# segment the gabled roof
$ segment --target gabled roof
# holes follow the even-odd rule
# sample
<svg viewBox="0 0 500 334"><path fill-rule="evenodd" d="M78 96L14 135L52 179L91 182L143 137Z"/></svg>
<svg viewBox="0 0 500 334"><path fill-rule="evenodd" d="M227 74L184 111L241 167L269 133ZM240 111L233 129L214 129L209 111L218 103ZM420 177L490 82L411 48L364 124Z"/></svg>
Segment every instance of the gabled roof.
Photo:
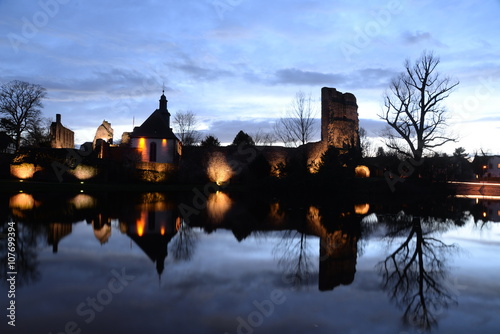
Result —
<svg viewBox="0 0 500 334"><path fill-rule="evenodd" d="M169 126L169 121L170 113L157 109L145 120L141 126L135 127L133 131L130 135L130 137L138 137L161 138L177 138Z"/></svg>
<svg viewBox="0 0 500 334"><path fill-rule="evenodd" d="M130 133L130 137L139 137L156 138L177 139L177 138L170 127L170 114L168 111L166 104L167 100L166 101L165 95L162 95L160 101L160 108L155 110L143 123L141 126L134 128L133 132Z"/></svg>

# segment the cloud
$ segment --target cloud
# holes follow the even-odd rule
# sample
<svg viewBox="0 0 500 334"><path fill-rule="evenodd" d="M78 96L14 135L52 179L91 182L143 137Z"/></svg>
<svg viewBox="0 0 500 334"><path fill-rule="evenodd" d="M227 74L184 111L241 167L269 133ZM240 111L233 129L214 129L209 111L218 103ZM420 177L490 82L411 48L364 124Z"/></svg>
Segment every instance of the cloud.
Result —
<svg viewBox="0 0 500 334"><path fill-rule="evenodd" d="M347 74L333 73L326 73L310 71L306 71L295 68L288 68L275 71L275 77L274 84L307 85L318 85L340 87L346 87L352 89L386 87L391 79L397 74L392 70L377 68L367 68L351 72Z"/></svg>
<svg viewBox="0 0 500 334"><path fill-rule="evenodd" d="M376 138L376 137L380 137L380 133L384 130L387 125L388 124L384 121L380 120L368 119L361 119L359 120L360 128L365 128L367 137Z"/></svg>
<svg viewBox="0 0 500 334"><path fill-rule="evenodd" d="M280 69L275 72L275 83L280 84L288 84L311 85L322 85L331 84L337 82L343 82L347 79L342 75L329 73L325 73L309 71L305 71L295 68L289 68L287 69Z"/></svg>
<svg viewBox="0 0 500 334"><path fill-rule="evenodd" d="M428 32L419 31L411 32L407 31L402 34L402 37L404 44L411 45L426 43L436 46L445 46L444 44L432 37L432 34Z"/></svg>

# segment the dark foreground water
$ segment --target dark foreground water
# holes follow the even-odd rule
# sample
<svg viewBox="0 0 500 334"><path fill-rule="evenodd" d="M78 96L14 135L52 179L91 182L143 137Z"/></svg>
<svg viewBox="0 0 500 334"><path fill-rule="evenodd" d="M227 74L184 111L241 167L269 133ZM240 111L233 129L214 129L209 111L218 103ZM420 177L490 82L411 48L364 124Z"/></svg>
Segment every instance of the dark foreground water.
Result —
<svg viewBox="0 0 500 334"><path fill-rule="evenodd" d="M355 203L326 200L312 203L280 200L260 200L254 196L232 196L219 192L205 196L154 193L138 194L72 194L60 195L19 193L2 195L1 284L2 333L376 333L500 333L500 202L492 200L459 199L413 203ZM15 296L9 296L7 235L9 224L16 232ZM15 327L8 325L9 303L15 300Z"/></svg>

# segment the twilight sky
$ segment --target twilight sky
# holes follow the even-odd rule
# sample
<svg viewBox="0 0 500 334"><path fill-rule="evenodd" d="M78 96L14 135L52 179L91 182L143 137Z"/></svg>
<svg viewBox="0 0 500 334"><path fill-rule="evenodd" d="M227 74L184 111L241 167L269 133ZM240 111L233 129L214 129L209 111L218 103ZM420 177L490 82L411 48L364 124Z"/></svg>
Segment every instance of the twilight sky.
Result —
<svg viewBox="0 0 500 334"><path fill-rule="evenodd" d="M382 106L382 95L392 77L402 70L405 58L415 59L425 50L433 50L441 59L440 72L460 81L459 87L446 102L451 114L452 130L462 139L442 150L450 152L463 145L469 153L482 149L489 153L500 154L500 39L499 0L465 1L391 0L378 1L254 0L213 0L157 1L109 0L93 1L71 0L0 0L0 82L16 79L39 84L47 88L49 98L45 101L44 116L55 119L55 113L61 113L63 124L75 131L75 144L93 140L95 131L104 119L110 122L115 131L115 140L120 140L122 131L131 131L133 123L140 125L157 107L163 84L172 114L180 110L190 110L197 114L204 132L214 134L223 142L230 142L240 129L253 134L259 129L271 132L273 123L284 111L297 91L301 90L319 101L321 86L333 87L342 92L351 92L357 97L361 126L367 129L370 136L375 137L384 126L377 116Z"/></svg>

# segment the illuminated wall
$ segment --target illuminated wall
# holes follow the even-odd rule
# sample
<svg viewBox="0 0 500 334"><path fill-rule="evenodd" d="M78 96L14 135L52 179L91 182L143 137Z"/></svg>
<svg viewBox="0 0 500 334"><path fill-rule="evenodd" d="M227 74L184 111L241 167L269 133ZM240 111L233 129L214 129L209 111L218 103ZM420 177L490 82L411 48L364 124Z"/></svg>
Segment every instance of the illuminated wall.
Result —
<svg viewBox="0 0 500 334"><path fill-rule="evenodd" d="M131 138L131 147L137 148L140 154L142 162L173 163L177 162L176 161L176 157L178 153L179 149L178 144L175 139L155 138L149 138L141 137L139 138ZM151 143L154 143L156 148L156 161L151 161L152 154L151 150L152 146Z"/></svg>

